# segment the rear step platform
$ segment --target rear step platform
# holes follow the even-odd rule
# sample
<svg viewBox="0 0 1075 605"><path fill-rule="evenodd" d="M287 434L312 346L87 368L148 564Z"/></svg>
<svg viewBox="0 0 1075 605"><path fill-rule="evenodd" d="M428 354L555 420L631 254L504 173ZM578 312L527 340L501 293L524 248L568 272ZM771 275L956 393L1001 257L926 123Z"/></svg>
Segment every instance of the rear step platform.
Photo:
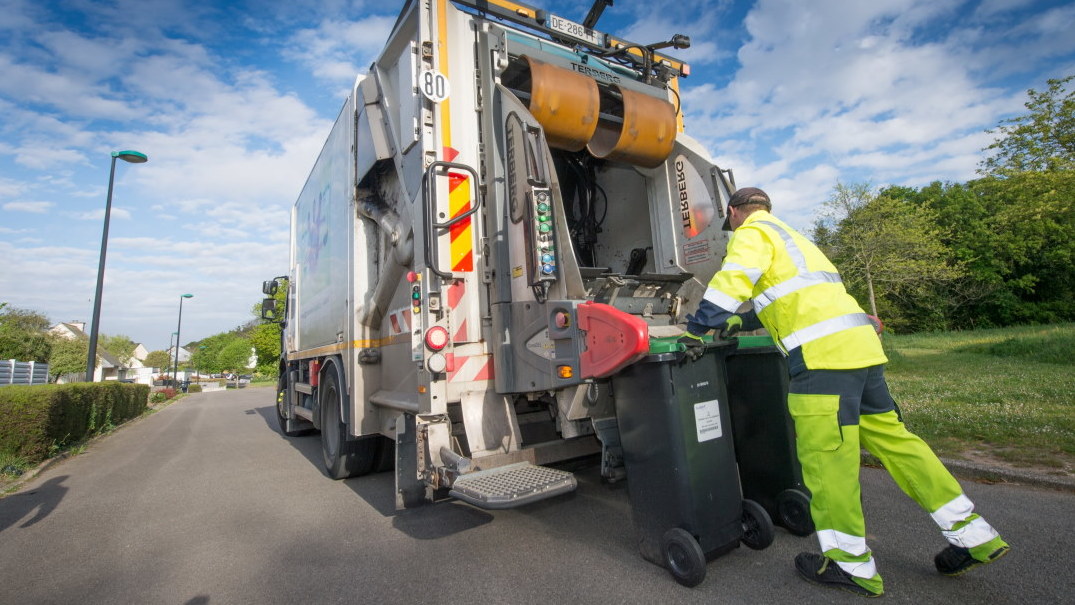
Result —
<svg viewBox="0 0 1075 605"><path fill-rule="evenodd" d="M528 462L520 462L501 467L480 471L459 476L455 481L450 491L450 495L478 507L488 509L503 509L516 507L573 491L577 488L577 482L573 474L568 472L532 464Z"/></svg>

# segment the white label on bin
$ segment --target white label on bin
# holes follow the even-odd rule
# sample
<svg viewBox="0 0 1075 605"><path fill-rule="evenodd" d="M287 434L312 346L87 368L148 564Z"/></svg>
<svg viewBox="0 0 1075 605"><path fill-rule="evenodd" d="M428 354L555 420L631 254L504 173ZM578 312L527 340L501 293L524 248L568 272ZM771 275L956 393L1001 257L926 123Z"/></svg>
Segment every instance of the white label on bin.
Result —
<svg viewBox="0 0 1075 605"><path fill-rule="evenodd" d="M703 402L694 405L698 442L703 442L719 438L723 435L720 413L719 400L712 400Z"/></svg>

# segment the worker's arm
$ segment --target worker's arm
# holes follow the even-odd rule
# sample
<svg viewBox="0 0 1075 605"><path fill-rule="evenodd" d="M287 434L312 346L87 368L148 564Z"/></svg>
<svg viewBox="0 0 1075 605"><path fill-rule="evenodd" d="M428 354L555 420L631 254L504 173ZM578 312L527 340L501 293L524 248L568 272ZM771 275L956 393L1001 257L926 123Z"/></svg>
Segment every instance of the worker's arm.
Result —
<svg viewBox="0 0 1075 605"><path fill-rule="evenodd" d="M728 252L722 267L712 279L696 312L688 315L687 333L697 338L712 329L723 328L744 302L751 298L755 284L769 267L773 253L773 247L762 231L756 228L741 228L734 233L728 247ZM755 329L761 325L755 314L751 311L742 317L745 329Z"/></svg>

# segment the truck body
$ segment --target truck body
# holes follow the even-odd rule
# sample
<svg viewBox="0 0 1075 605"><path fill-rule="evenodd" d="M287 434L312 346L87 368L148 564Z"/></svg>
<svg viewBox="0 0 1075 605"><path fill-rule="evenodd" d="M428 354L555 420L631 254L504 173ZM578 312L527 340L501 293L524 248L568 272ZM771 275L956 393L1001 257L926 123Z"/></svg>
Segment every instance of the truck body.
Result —
<svg viewBox="0 0 1075 605"><path fill-rule="evenodd" d="M610 378L647 353L650 338L677 334L685 310L696 306L725 252L724 206L735 185L684 130L677 85L689 66L656 50L688 43L683 37L645 47L594 30L594 10L582 24L508 0L407 1L378 59L358 77L292 211L289 274L265 283L266 295L286 286L286 303L281 310L266 299L264 315L283 324L277 411L285 435L320 430L326 474L341 478L395 468L397 507L411 506L450 495L487 508L514 506L574 489L572 474L543 465L600 452L603 475L613 481L623 474Z"/></svg>

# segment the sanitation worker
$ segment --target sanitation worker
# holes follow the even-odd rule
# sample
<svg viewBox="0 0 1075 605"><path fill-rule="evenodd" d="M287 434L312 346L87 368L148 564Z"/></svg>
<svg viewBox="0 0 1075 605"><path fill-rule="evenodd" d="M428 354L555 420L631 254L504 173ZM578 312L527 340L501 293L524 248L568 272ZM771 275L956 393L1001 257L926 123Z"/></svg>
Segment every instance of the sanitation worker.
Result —
<svg viewBox="0 0 1075 605"><path fill-rule="evenodd" d="M882 373L887 360L873 322L846 291L835 267L814 244L771 214L771 200L765 192L753 187L740 189L731 196L724 230L734 230L721 271L714 275L695 314L688 316L687 333L679 340L688 346L688 355L696 359L703 350L700 337L711 329L726 331L742 322L740 310L749 299L753 309L743 315L749 320L760 320L787 357L790 375L788 407L796 429L796 445L805 484L812 493L811 510L822 554L802 552L795 559L796 569L805 580L869 597L882 595L884 586L866 539L859 484L860 445L877 457L903 490L931 515L950 544L934 558L939 573L954 576L1006 555L1010 547L974 509L974 505L927 444L906 429Z"/></svg>

